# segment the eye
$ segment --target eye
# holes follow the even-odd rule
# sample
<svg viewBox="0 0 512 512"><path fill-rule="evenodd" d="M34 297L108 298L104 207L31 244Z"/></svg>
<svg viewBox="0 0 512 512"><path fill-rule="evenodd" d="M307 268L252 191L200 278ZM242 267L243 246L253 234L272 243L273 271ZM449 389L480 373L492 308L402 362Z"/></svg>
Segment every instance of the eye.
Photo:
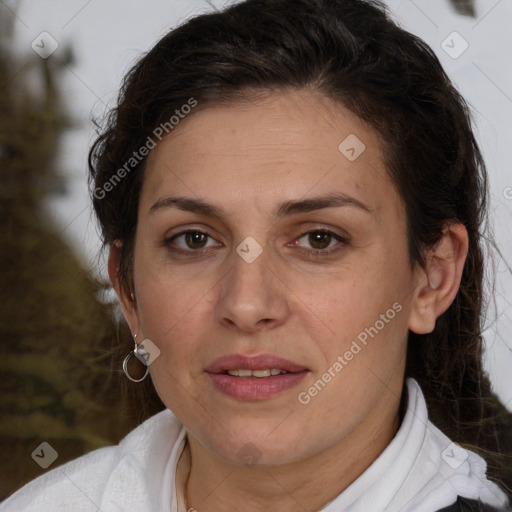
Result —
<svg viewBox="0 0 512 512"><path fill-rule="evenodd" d="M329 230L314 230L302 234L295 242L293 245L307 249L309 254L328 254L339 249L348 242L345 238Z"/></svg>
<svg viewBox="0 0 512 512"><path fill-rule="evenodd" d="M165 241L167 245L173 246L179 251L189 252L192 251L198 251L210 247L219 245L207 233L197 230L188 230L172 236ZM209 238L211 242L209 245Z"/></svg>

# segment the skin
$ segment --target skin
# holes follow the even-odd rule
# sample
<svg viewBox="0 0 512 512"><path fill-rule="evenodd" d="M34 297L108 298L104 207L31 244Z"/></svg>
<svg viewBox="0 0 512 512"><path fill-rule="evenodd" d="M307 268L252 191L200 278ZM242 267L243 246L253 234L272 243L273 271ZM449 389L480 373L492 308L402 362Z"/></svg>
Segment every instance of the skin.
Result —
<svg viewBox="0 0 512 512"><path fill-rule="evenodd" d="M191 458L191 474L185 475L187 507L215 512L244 503L244 510L319 510L361 475L391 441L399 426L398 410L403 387L408 329L422 334L433 330L436 318L445 311L457 293L467 249L467 232L459 223L448 226L439 245L427 255L427 269L409 264L404 205L385 168L381 140L376 132L347 109L311 89L270 94L245 103L199 108L150 152L140 199L134 258L134 302L119 281L119 243L112 246L108 269L129 324L138 341L149 338L162 352L149 368L159 396L189 430L189 442L184 459ZM250 401L231 398L214 388L204 369L218 357L235 353L249 355L272 353L306 367L310 371L299 385L263 401ZM352 341L397 302L402 308L307 405L298 402L298 393L306 391L350 348ZM282 203L336 193L356 198L370 211L349 204L279 217L275 213ZM154 204L169 196L201 199L223 210L219 217L179 209L170 205L151 209ZM355 161L349 161L337 147L349 134L356 134L366 148ZM249 264L234 250L250 235L264 250L256 260ZM169 239L189 228L209 234L191 249L185 236ZM303 233L331 230L347 242L320 235L322 244ZM246 465L237 453L248 445L255 455L256 464ZM308 249L324 250L325 245L336 249L328 255L308 255ZM177 255L175 247L189 252ZM179 472L186 471L180 460Z"/></svg>

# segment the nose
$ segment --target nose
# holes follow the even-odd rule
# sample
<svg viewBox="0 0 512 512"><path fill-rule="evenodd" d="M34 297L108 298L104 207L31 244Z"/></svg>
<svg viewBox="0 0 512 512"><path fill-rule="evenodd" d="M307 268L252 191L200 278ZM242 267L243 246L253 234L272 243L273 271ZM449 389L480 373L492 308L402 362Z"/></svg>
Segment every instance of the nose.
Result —
<svg viewBox="0 0 512 512"><path fill-rule="evenodd" d="M274 328L285 323L289 313L289 303L287 297L288 289L277 273L277 269L272 268L271 258L264 251L257 259L251 262L245 260L235 252L230 259L231 267L221 282L215 312L218 321L230 329L249 333Z"/></svg>

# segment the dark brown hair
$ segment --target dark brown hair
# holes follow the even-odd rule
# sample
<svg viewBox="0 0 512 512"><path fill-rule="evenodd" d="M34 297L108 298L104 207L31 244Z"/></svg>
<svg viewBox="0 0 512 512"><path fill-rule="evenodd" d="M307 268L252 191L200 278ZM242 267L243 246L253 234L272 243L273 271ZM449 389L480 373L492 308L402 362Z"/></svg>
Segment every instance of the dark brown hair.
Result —
<svg viewBox="0 0 512 512"><path fill-rule="evenodd" d="M125 78L118 103L90 152L90 171L93 184L93 201L107 247L119 239L123 244L121 276L127 287L131 287L131 265L140 190L144 174L144 159L135 163L104 195L105 185L152 136L155 130L193 97L199 107L251 98L251 94L305 88L316 90L344 105L371 125L384 141L388 171L406 205L407 231L411 264L425 265L425 252L436 245L447 222L460 221L469 233L469 251L458 294L449 309L438 318L434 332L422 336L410 332L406 373L418 381L426 397L432 421L453 440L480 453L488 461L488 476L510 491L512 487L512 416L493 393L482 365L483 227L485 222L487 191L485 167L472 131L469 109L424 41L397 26L379 1L349 0L247 0L224 10L195 17L165 36L136 64Z"/></svg>

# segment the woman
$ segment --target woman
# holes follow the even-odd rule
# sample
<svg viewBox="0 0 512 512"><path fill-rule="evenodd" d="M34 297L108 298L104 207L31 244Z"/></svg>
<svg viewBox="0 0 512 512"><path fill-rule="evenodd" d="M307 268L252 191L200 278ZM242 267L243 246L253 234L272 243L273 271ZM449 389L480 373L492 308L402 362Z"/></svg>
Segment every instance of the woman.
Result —
<svg viewBox="0 0 512 512"><path fill-rule="evenodd" d="M135 341L123 367L127 377L138 382L149 374L166 410L149 419L115 447L99 450L48 473L7 500L0 510L205 511L235 510L340 511L507 511L512 484L510 415L492 392L481 363L482 246L480 229L486 212L486 174L465 104L424 42L395 25L377 0L248 0L223 11L197 17L165 36L128 74L117 106L90 153L94 205L109 252L109 273Z"/></svg>

